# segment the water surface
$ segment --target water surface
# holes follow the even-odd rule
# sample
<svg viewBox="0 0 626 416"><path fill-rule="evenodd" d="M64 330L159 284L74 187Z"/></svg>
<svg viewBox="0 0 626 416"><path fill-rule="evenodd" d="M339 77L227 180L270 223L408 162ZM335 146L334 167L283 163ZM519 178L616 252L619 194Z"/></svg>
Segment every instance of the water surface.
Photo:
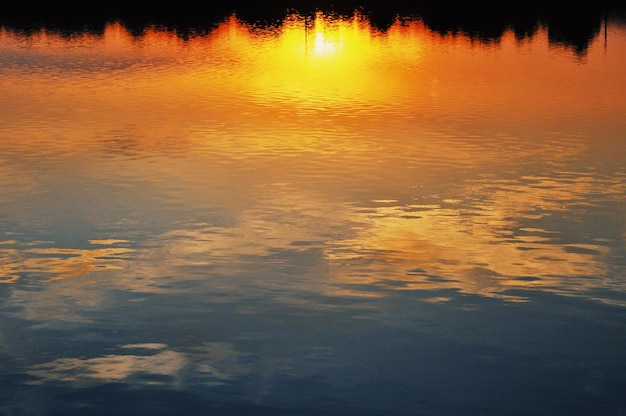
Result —
<svg viewBox="0 0 626 416"><path fill-rule="evenodd" d="M109 22L102 34L0 29L0 408L4 415L133 414L220 414L323 415L626 414L626 227L626 28L612 20L583 53L550 40L547 26L524 38L508 30L499 39L483 42L466 35L434 32L418 20L398 20L385 30L375 29L364 16L341 17L321 14L313 17L289 16L277 26L253 26L233 16L206 33L185 36L154 26L134 35L120 22Z"/></svg>

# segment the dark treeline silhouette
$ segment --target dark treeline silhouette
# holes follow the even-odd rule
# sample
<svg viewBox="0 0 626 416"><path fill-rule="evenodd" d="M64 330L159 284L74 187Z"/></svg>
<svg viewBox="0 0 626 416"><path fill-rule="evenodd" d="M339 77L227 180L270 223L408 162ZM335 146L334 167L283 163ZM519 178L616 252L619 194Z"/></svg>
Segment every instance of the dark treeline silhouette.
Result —
<svg viewBox="0 0 626 416"><path fill-rule="evenodd" d="M592 41L602 30L608 19L619 19L626 22L626 1L613 0L574 2L539 1L519 2L426 2L414 1L394 2L387 0L276 0L265 2L247 0L205 1L181 0L177 2L164 2L141 0L93 0L89 2L72 0L32 0L16 2L1 2L0 7L0 25L16 31L37 31L43 28L68 34L87 31L98 33L103 31L106 24L112 21L119 21L133 33L140 34L148 25L174 30L182 36L209 31L217 24L234 13L243 21L257 25L278 24L289 13L294 12L305 15L311 15L318 11L350 16L357 11L367 16L375 27L385 31L398 17L421 19L431 30L443 34L463 34L481 41L490 42L497 41L505 31L512 29L520 39L533 35L540 26L547 26L550 41L570 47L583 56Z"/></svg>

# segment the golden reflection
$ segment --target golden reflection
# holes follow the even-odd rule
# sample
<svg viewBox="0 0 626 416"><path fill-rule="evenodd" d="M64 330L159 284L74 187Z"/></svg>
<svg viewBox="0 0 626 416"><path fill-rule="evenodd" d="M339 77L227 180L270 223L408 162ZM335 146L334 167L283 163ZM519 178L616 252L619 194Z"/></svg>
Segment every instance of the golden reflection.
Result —
<svg viewBox="0 0 626 416"><path fill-rule="evenodd" d="M386 37L372 28L367 21L356 15L351 18L331 18L318 14L312 21L297 15L289 16L275 32L261 37L255 29L240 22L234 17L211 33L208 38L196 38L189 41L190 45L219 53L200 71L206 71L206 82L213 84L213 77L223 71L221 85L242 98L250 96L260 103L286 109L294 106L322 110L328 105L345 107L357 103L365 105L369 102L381 102L403 92L401 81L394 77L385 76L385 60L398 60L407 62L419 59L419 45L402 42L388 42ZM386 55L381 56L382 47Z"/></svg>
<svg viewBox="0 0 626 416"><path fill-rule="evenodd" d="M491 212L472 219L459 216L458 210L440 208L429 211L423 211L418 215L406 215L405 207L393 207L394 215L390 215L390 208L382 208L366 215L360 220L367 226L353 238L333 242L328 248L326 254L332 264L372 262L371 270L360 278L360 283L367 284L378 283L386 279L404 283L400 288L431 290L447 288L458 289L462 292L515 300L524 299L504 293L511 289L540 289L567 295L595 287L603 280L610 285L602 260L610 252L606 246L588 244L583 247L570 244L561 244L554 238L550 230L541 230L534 235L512 235L505 243L498 233L505 229L515 230L517 224L512 220L506 220L508 211L497 212L501 207L497 207ZM596 276L591 282L588 276ZM353 276L350 281L357 283Z"/></svg>
<svg viewBox="0 0 626 416"><path fill-rule="evenodd" d="M473 197L473 202L451 198L440 198L438 203L401 204L395 199L374 199L368 207L347 207L327 199L321 194L315 195L286 187L277 187L266 199L256 198L256 206L240 210L236 224L223 227L192 223L160 236L156 249L144 259L147 274L158 276L177 274L176 269L190 273L208 268L218 276L240 277L252 273L264 287L297 287L336 296L382 296L382 292L358 288L384 286L394 290L431 290L435 295L431 301L448 299L437 294L444 289L514 301L523 301L524 297L508 293L515 289L535 289L573 297L597 289L626 290L623 282L614 280L605 266L611 249L604 241L573 242L562 234L570 231L557 225L549 227L551 219L570 212L567 207L571 200L583 199L601 185L582 179L557 192L549 187L550 180L538 181L531 186L511 183L497 186L488 181L465 184L459 195L490 195L486 198ZM291 276L287 281L273 277L272 264L279 270L299 267L300 277ZM220 283L238 287L240 279L228 279ZM521 226L543 220L546 228ZM606 297L596 299L610 303ZM584 223L571 226L584 228Z"/></svg>
<svg viewBox="0 0 626 416"><path fill-rule="evenodd" d="M512 289L538 289L566 295L574 295L600 287L621 291L626 290L626 285L609 274L606 264L611 253L610 245L602 239L584 239L585 243L570 241L563 235L577 229L585 229L584 216L589 202L587 196L601 191L607 201L626 193L626 182L617 183L612 177L600 182L583 174L575 176L569 171L570 179L558 181L549 177L521 178L531 183L507 183L504 187L487 180L468 184L462 194L488 197L475 198L472 202L443 198L440 204L427 205L421 204L398 205L394 200L373 201L375 206L353 214L353 220L364 225L355 236L348 239L334 241L325 252L332 264L371 261L382 267L361 276L361 283L374 283L386 279L404 283L405 289L431 289L454 288L463 292L515 300L524 299L505 292ZM552 224L553 228L522 227L522 223ZM570 229L556 225L561 215L568 219ZM609 298L597 300L612 302Z"/></svg>

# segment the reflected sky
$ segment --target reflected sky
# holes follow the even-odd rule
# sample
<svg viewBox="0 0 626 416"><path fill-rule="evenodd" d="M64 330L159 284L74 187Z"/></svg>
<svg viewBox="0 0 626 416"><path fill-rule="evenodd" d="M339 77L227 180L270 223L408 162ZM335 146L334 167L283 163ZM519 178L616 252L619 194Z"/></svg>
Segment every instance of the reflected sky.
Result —
<svg viewBox="0 0 626 416"><path fill-rule="evenodd" d="M571 52L558 53L548 44L545 30L524 42L506 34L498 45L474 44L468 37L432 34L418 21L398 22L383 33L372 28L364 17L307 19L291 15L277 28L255 28L230 18L208 35L182 40L171 33L151 29L134 38L119 24L108 25L102 37L87 34L69 39L45 32L26 37L3 31L3 110L4 206L12 222L36 233L19 242L8 229L3 246L5 282L14 282L20 274L47 276L45 281L123 267L127 253L150 245L131 259L157 257L167 269L180 264L253 264L276 253L313 256L329 270L325 276L351 283L354 268L369 268L357 282L401 281L409 287L450 287L491 296L518 286L576 293L599 284L598 278L586 284L578 277L605 274L605 257L613 255L621 234L588 222L611 208L622 219L625 169L621 155L624 101L622 34L611 32L613 49L593 48L583 62ZM90 248L95 239L127 241L124 247ZM574 229L588 238L573 238ZM607 278L602 284L622 285ZM172 258L151 252L168 251Z"/></svg>
<svg viewBox="0 0 626 416"><path fill-rule="evenodd" d="M120 23L108 23L102 35L86 33L67 36L45 30L27 35L0 28L0 323L0 357L10 363L4 373L15 387L0 398L0 410L37 413L53 389L133 388L201 392L208 388L227 403L235 395L251 405L285 409L295 406L293 381L308 395L300 403L313 414L338 406L349 414L365 409L404 415L421 402L429 414L458 414L459 409L478 409L486 399L497 410L507 407L478 386L463 390L474 371L488 385L495 380L505 398L529 381L520 375L533 364L532 375L552 374L518 397L530 397L544 387L576 375L557 401L561 404L582 391L592 405L608 398L607 407L624 408L608 386L625 385L615 372L625 366L616 348L626 338L623 329L626 259L626 34L622 25L608 25L607 40L595 39L584 56L550 42L547 26L523 40L509 30L496 42L476 42L472 37L432 32L420 20L398 20L382 32L362 16L343 17L320 14L308 17L289 15L279 26L249 26L232 15L207 33L186 37L153 26L134 36ZM396 386L433 395L433 402L399 396ZM447 388L461 393L452 407L440 407ZM502 385L507 368L519 377ZM595 370L579 367L586 359ZM524 404L531 414L536 402Z"/></svg>

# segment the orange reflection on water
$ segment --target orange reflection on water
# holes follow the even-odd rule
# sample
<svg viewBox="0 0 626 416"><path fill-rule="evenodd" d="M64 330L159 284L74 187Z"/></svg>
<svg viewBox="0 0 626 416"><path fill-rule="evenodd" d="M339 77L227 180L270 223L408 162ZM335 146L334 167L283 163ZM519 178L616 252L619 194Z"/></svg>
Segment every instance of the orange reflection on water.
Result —
<svg viewBox="0 0 626 416"><path fill-rule="evenodd" d="M351 130L356 122L381 130L401 122L409 127L463 128L467 133L490 131L510 133L511 127L533 130L538 123L559 132L576 132L597 127L592 124L575 124L584 111L594 111L610 123L602 129L615 129L623 116L626 82L615 84L624 65L618 54L605 57L614 61L610 66L596 59L602 50L592 50L584 66L572 71L572 57L551 55L546 30L540 30L534 39L519 43L512 33L506 34L498 45L479 45L462 36L435 36L419 21L397 22L384 32L377 31L363 17L332 18L319 15L311 21L299 16L288 17L279 28L261 30L231 18L206 35L183 40L174 34L152 28L135 38L119 23L108 25L102 36L86 34L66 38L46 31L25 39L3 30L0 34L3 55L15 56L15 70L4 70L0 82L10 125L37 126L38 121L54 118L66 139L80 140L85 147L94 131L106 125L123 126L140 124L148 137L166 129L180 141L189 140L188 131L180 131L181 122L190 128L206 129L212 124L264 129L296 125L313 129L322 125ZM52 71L53 82L42 76L42 71ZM585 88L566 88L570 85L585 85Z"/></svg>
<svg viewBox="0 0 626 416"><path fill-rule="evenodd" d="M141 255L154 275L177 275L173 269L187 265L220 266L237 274L236 261L244 257L262 259L274 252L305 251L306 243L318 248L331 281L376 283L389 276L411 288L454 288L496 297L511 287L538 287L563 293L598 283L568 276L603 275L601 264L608 251L596 241L573 244L552 239L560 230L523 223L567 210L568 202L594 194L619 202L624 190L621 178L613 183L586 176L568 163L596 162L590 148L623 172L624 153L613 151L616 138L623 137L626 110L623 55L591 48L584 64L567 55L551 54L543 28L534 38L519 43L511 31L497 44L478 44L463 36L438 36L418 21L397 22L384 32L374 29L364 17L336 18L320 15L312 19L291 15L277 28L257 28L231 17L208 34L184 39L153 27L134 37L119 23L107 25L103 35L80 34L70 39L44 32L25 38L0 31L0 51L14 60L2 67L0 107L8 120L0 129L3 141L0 155L20 174L52 166L40 176L56 175L62 185L68 177L87 177L117 188L137 186L138 192L119 193L146 210L162 201L147 195L166 195L200 211L216 200L233 218L229 227L208 225L169 230L156 237L155 252ZM107 247L95 249L13 248L15 240L0 245L5 262L0 266L4 282L14 282L20 274L43 273L51 280L85 275L101 269L115 269L130 250L103 239ZM1 173L7 187L25 186L31 178ZM418 195L413 203L400 203L414 197L411 190L426 183L435 195ZM552 169L573 172L567 187L550 175ZM367 273L356 273L349 263L369 262ZM481 206L471 199L474 193L489 195ZM539 172L514 171L519 166L531 166ZM505 171L510 182L496 186ZM20 219L20 206L15 204L13 215ZM9 206L10 198L0 194L0 201ZM480 184L476 177L493 178Z"/></svg>

